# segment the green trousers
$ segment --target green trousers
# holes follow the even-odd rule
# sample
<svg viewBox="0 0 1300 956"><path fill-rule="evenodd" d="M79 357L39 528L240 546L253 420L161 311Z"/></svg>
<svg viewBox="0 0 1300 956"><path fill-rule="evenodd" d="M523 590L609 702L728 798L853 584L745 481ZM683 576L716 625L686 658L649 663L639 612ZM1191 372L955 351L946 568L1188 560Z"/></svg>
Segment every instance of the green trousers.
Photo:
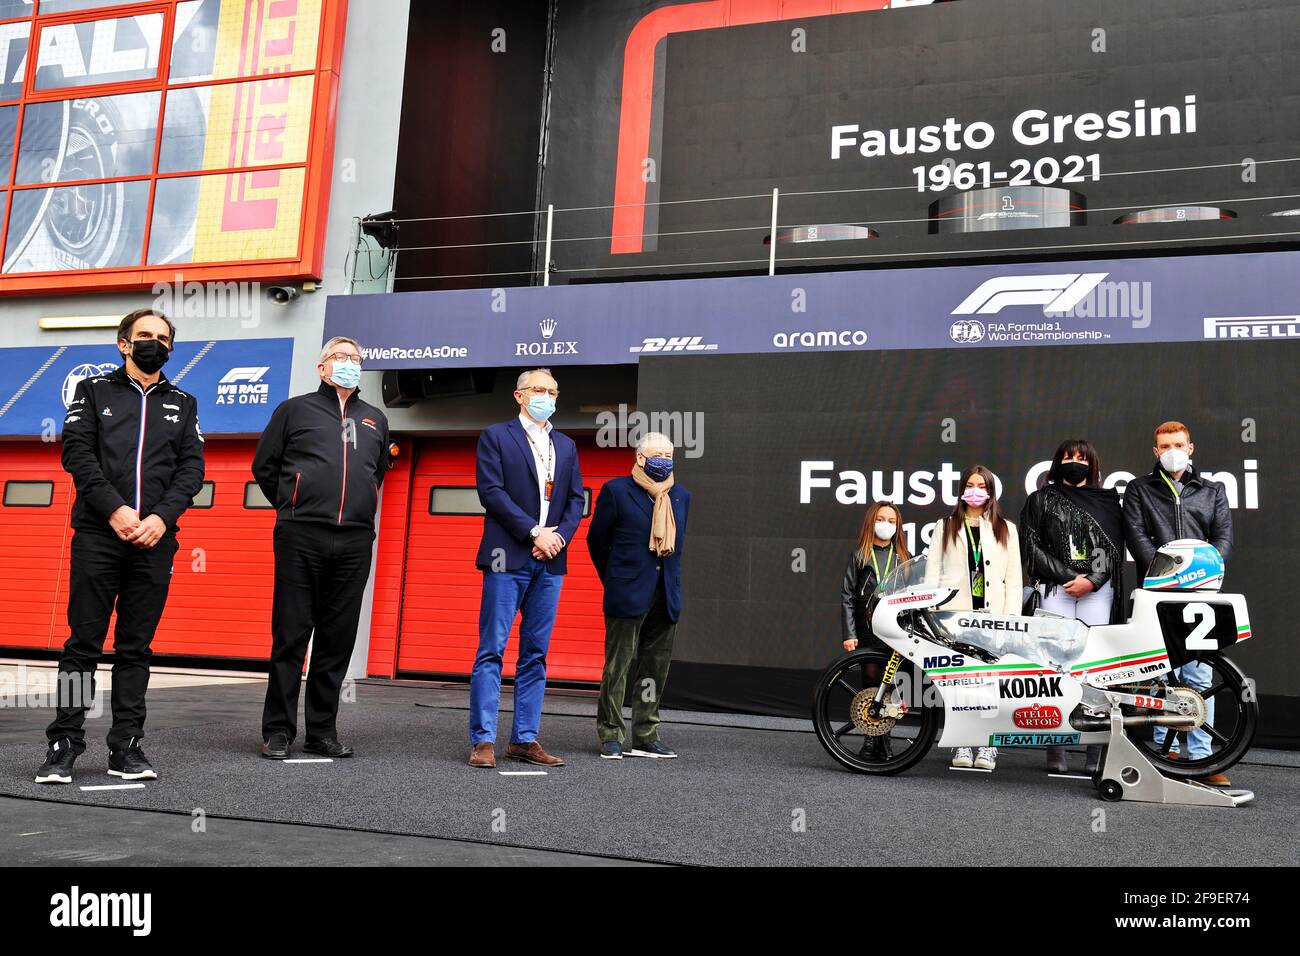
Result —
<svg viewBox="0 0 1300 956"><path fill-rule="evenodd" d="M629 672L635 663L632 692L632 741L634 746L651 743L658 739L659 707L669 670L676 623L668 618L663 589L661 584L657 589L650 609L640 617L626 618L606 617L605 661L599 695L597 714L598 734L601 741L616 740L621 744L625 738L623 708Z"/></svg>

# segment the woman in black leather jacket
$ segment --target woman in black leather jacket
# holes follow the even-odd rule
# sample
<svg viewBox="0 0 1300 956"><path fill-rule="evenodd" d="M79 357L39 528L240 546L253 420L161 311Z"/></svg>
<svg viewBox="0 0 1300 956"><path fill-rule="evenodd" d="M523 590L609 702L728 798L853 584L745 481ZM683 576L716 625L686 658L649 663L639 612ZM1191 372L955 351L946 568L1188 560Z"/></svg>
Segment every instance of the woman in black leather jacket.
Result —
<svg viewBox="0 0 1300 956"><path fill-rule="evenodd" d="M1125 529L1119 493L1101 486L1099 457L1094 447L1083 439L1070 439L1059 445L1043 486L1028 497L1019 522L1022 557L1026 565L1026 580L1041 594L1043 610L1075 618L1091 626L1120 622L1123 616ZM1048 747L1048 767L1051 772L1066 772L1067 766L1064 747ZM1101 747L1089 746L1087 762L1089 773L1100 758Z"/></svg>
<svg viewBox="0 0 1300 956"><path fill-rule="evenodd" d="M851 652L861 645L889 652L889 647L872 634L868 606L879 584L910 557L904 539L901 514L896 506L884 501L874 503L867 511L860 529L856 548L849 557L841 585L841 636L844 649ZM862 757L886 760L890 755L889 737L866 737L862 746ZM864 677L874 683L881 675L881 666L873 661L863 665Z"/></svg>
<svg viewBox="0 0 1300 956"><path fill-rule="evenodd" d="M855 650L861 641L888 652L888 647L871 633L867 607L879 583L910 557L902 533L902 518L898 508L888 502L876 502L868 509L861 526L856 547L849 557L841 586L841 636L845 651Z"/></svg>

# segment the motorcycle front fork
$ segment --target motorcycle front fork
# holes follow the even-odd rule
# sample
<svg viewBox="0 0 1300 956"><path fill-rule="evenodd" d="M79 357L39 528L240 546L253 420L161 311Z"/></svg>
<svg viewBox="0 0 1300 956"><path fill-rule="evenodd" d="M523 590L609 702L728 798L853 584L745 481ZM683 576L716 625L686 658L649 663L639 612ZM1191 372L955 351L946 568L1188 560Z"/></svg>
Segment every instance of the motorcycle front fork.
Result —
<svg viewBox="0 0 1300 956"><path fill-rule="evenodd" d="M870 717L874 719L880 719L882 706L892 693L897 670L902 661L901 653L894 649L887 663L875 695L869 706L868 712Z"/></svg>

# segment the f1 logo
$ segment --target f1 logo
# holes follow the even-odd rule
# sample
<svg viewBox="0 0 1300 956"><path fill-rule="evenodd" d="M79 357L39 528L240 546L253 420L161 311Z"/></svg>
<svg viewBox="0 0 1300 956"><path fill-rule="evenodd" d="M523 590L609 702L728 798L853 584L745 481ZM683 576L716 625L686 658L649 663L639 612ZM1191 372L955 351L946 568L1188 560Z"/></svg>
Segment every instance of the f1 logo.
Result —
<svg viewBox="0 0 1300 956"><path fill-rule="evenodd" d="M1044 313L1065 313L1070 311L1084 299L1109 273L1086 273L1031 276L1002 276L984 282L953 311L953 315L994 314L1008 306L1019 305L1042 305Z"/></svg>
<svg viewBox="0 0 1300 956"><path fill-rule="evenodd" d="M257 383L271 367L233 367L220 379L219 384L232 384L242 382Z"/></svg>

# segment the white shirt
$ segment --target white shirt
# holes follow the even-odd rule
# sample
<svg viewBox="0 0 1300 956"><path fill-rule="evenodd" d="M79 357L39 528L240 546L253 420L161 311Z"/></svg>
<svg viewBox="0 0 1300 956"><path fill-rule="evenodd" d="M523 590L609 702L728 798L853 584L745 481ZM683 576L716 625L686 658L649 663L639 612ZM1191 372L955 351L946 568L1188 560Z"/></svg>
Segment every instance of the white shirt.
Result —
<svg viewBox="0 0 1300 956"><path fill-rule="evenodd" d="M538 517L538 526L545 529L549 508L549 504L545 492L545 486L548 476L547 455L550 455L550 471L553 471L555 464L555 453L550 433L552 427L549 422L539 425L521 412L519 419L526 433L536 468L540 503L540 513Z"/></svg>

